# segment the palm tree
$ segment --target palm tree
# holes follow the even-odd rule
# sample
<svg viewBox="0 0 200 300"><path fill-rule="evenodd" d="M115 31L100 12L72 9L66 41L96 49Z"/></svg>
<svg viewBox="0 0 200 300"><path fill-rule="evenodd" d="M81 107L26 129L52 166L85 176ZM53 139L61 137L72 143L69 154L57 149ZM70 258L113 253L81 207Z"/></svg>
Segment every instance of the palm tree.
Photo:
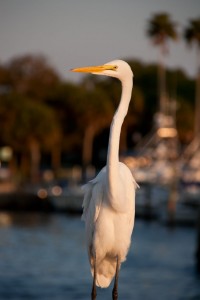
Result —
<svg viewBox="0 0 200 300"><path fill-rule="evenodd" d="M198 139L199 137L198 138L200 131L200 18L196 18L198 19L191 19L189 22L188 26L185 28L184 33L184 38L188 45L192 45L196 46L197 63L197 67L196 86L196 90L195 109L195 115L194 134L195 138Z"/></svg>
<svg viewBox="0 0 200 300"><path fill-rule="evenodd" d="M160 49L160 59L158 69L159 90L160 112L160 113L165 114L166 114L167 103L166 94L166 87L165 72L163 60L164 56L168 53L168 41L171 40L176 40L178 36L177 33L176 28L176 24L171 20L169 15L166 13L160 13L153 15L148 24L147 34L152 40L154 45L159 47Z"/></svg>

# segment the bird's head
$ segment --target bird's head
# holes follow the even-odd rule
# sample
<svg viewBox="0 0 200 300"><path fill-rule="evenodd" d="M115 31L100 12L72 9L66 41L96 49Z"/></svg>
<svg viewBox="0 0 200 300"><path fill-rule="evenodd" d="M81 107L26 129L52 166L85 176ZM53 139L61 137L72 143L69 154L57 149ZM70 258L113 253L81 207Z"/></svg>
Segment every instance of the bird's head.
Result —
<svg viewBox="0 0 200 300"><path fill-rule="evenodd" d="M133 75L132 71L130 67L125 61L121 60L115 60L105 64L96 66L92 66L77 68L70 70L73 72L91 73L94 74L99 75L103 75L117 78L123 82L125 80L129 78L130 79L131 78L132 80Z"/></svg>

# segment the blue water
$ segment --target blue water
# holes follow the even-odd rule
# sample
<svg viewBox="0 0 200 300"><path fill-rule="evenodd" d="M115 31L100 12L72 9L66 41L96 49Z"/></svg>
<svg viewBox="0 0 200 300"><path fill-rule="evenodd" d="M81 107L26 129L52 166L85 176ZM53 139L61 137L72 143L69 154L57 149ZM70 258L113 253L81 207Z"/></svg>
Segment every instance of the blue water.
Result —
<svg viewBox="0 0 200 300"><path fill-rule="evenodd" d="M2 224L0 228L0 299L5 300L10 299L15 300L22 299L49 300L54 299L58 300L65 299L90 299L91 279L84 241L84 224L79 217L72 217L64 215L19 214L5 215L0 214L0 220ZM200 280L195 271L195 260L194 256L196 244L196 233L195 228L176 228L172 229L155 222L147 223L137 220L135 226L131 248L127 260L122 266L119 281L119 299L126 300L195 300L200 299ZM105 289L98 289L97 299L111 299L111 293L112 287Z"/></svg>

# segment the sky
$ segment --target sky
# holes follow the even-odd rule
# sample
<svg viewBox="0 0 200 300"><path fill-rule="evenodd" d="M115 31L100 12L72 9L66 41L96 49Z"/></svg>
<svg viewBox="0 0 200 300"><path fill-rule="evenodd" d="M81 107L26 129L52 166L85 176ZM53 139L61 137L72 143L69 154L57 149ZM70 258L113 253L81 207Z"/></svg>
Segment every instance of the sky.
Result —
<svg viewBox="0 0 200 300"><path fill-rule="evenodd" d="M47 57L49 62L64 79L76 81L82 75L69 72L69 69L80 66L102 64L110 61L114 59L127 59L136 58L148 63L157 61L158 55L158 51L146 35L147 24L152 15L159 12L165 12L169 14L173 21L177 22L177 29L181 33L190 19L200 17L200 0L55 0L0 0L0 62L4 63L17 56L27 54L41 54ZM195 50L188 48L182 39L178 42L169 44L170 53L165 60L166 65L171 68L181 67L185 72L191 76L195 76L196 72L196 67Z"/></svg>

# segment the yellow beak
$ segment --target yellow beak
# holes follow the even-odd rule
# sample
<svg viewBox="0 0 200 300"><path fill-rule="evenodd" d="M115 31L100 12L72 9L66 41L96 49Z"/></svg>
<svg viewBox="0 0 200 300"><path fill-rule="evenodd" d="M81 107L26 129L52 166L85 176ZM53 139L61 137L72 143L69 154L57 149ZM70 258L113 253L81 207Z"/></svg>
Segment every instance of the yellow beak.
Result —
<svg viewBox="0 0 200 300"><path fill-rule="evenodd" d="M107 70L111 70L116 71L117 67L118 66L112 65L108 65L104 64L106 65L96 66L92 66L77 68L69 70L73 72L92 73L100 73Z"/></svg>

